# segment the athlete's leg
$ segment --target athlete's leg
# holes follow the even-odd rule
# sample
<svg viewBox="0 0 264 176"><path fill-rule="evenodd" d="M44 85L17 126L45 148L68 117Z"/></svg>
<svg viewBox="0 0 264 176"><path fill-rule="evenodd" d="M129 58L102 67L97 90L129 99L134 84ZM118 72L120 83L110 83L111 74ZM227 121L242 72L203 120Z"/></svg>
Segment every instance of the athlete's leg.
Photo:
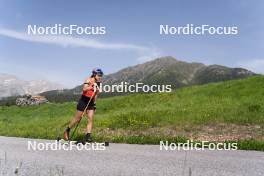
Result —
<svg viewBox="0 0 264 176"><path fill-rule="evenodd" d="M70 122L68 127L71 128L73 127L81 120L83 112L78 110L77 111L75 115Z"/></svg>
<svg viewBox="0 0 264 176"><path fill-rule="evenodd" d="M87 110L87 117L88 123L87 124L86 133L91 133L93 124L94 110Z"/></svg>
<svg viewBox="0 0 264 176"><path fill-rule="evenodd" d="M69 140L69 137L70 129L75 126L79 121L80 123L80 121L82 117L83 112L78 110L77 111L75 115L70 122L68 126L64 132L64 138L65 140Z"/></svg>

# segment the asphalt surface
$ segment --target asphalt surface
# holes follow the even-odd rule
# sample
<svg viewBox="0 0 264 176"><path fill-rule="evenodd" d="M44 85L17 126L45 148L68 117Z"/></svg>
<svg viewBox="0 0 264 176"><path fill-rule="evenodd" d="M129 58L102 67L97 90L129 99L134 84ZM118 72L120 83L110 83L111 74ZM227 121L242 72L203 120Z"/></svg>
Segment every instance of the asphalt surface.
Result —
<svg viewBox="0 0 264 176"><path fill-rule="evenodd" d="M44 175L51 176L60 176L64 175L75 176L89 175L94 176L102 176L106 175L117 176L129 175L133 176L142 175L149 175L153 176L158 175L197 176L222 176L226 175L231 176L264 176L264 152L248 151L212 151L208 150L200 151L180 151L176 150L172 151L160 150L160 145L141 145L119 144L111 144L103 150L82 150L80 151L75 148L72 150L52 150L48 148L50 150L32 150L28 150L28 141L36 142L40 147L55 141L41 140L7 137L0 137L0 171L1 176L8 175L40 176ZM100 149L105 148L101 146Z"/></svg>

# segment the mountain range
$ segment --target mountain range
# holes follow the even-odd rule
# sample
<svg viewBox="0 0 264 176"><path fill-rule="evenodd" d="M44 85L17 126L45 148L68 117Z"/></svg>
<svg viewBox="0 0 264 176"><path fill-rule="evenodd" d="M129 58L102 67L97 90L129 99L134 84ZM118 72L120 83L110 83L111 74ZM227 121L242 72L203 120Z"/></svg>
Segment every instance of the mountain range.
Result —
<svg viewBox="0 0 264 176"><path fill-rule="evenodd" d="M190 63L178 60L170 56L167 57L157 58L157 59L141 64L123 69L115 73L111 74L105 76L104 80L104 84L116 84L122 81L126 81L130 83L141 82L148 84L171 84L175 88L189 85L198 84L205 84L211 82L223 81L228 80L242 78L254 75L256 74L246 69L240 68L231 68L219 65L207 65L200 63Z"/></svg>
<svg viewBox="0 0 264 176"><path fill-rule="evenodd" d="M106 85L120 84L122 82L127 82L131 84L139 82L146 84L167 85L171 85L173 89L174 89L186 86L197 85L228 80L244 78L251 76L256 75L256 74L246 69L242 68L230 68L225 66L217 65L207 65L200 63L190 63L178 60L170 56L166 56L168 57L163 57L152 60L145 63L125 68L119 71L109 75L105 75L103 79L103 84ZM50 100L57 101L63 101L68 100L77 99L82 89L82 84L72 89L68 89L57 91L49 91L41 94L45 96ZM111 93L112 94L103 93L102 96L107 96L120 95Z"/></svg>
<svg viewBox="0 0 264 176"><path fill-rule="evenodd" d="M16 96L27 94L35 95L40 93L43 92L53 90L63 89L63 86L57 83L52 82L44 80L34 80L28 81L20 79L14 75L7 74L3 73L1 73L0 76L0 99L5 97Z"/></svg>

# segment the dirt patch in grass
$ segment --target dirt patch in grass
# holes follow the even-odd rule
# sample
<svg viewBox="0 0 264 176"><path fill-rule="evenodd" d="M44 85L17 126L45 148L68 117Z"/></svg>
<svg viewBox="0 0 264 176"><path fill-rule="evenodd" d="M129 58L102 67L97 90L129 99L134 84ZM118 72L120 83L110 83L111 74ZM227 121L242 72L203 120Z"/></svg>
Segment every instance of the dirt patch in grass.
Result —
<svg viewBox="0 0 264 176"><path fill-rule="evenodd" d="M258 125L245 125L225 124L217 124L219 125L206 126L202 128L201 129L197 134L193 134L194 139L200 141L215 141L219 142L228 141L247 140L249 139L264 140L264 129L262 126Z"/></svg>
<svg viewBox="0 0 264 176"><path fill-rule="evenodd" d="M173 137L182 136L195 141L212 141L216 142L233 141L253 139L264 141L264 130L263 126L257 125L246 125L224 124L219 124L215 125L190 127L188 126L180 127L174 127L150 128L142 130L137 130L117 129L113 130L108 128L102 129L97 129L93 132L98 136L102 136L106 137L110 139L115 136L121 136L125 137L134 136L156 136Z"/></svg>

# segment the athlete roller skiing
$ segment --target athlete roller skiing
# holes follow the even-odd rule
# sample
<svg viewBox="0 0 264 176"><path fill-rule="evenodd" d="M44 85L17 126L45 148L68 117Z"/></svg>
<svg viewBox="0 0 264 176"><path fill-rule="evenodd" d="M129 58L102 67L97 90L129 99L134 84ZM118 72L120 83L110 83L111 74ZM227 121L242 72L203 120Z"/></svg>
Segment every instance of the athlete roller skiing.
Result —
<svg viewBox="0 0 264 176"><path fill-rule="evenodd" d="M83 90L82 95L77 105L77 111L74 116L71 120L64 132L64 139L66 140L70 140L69 135L70 137L70 131L75 125L79 123L82 118L82 117L86 112L87 118L87 124L85 137L83 142L92 142L92 138L91 134L93 123L93 119L96 108L96 101L98 94L102 76L103 76L103 71L99 68L97 68L92 71L92 75L88 78L85 81L83 85Z"/></svg>

